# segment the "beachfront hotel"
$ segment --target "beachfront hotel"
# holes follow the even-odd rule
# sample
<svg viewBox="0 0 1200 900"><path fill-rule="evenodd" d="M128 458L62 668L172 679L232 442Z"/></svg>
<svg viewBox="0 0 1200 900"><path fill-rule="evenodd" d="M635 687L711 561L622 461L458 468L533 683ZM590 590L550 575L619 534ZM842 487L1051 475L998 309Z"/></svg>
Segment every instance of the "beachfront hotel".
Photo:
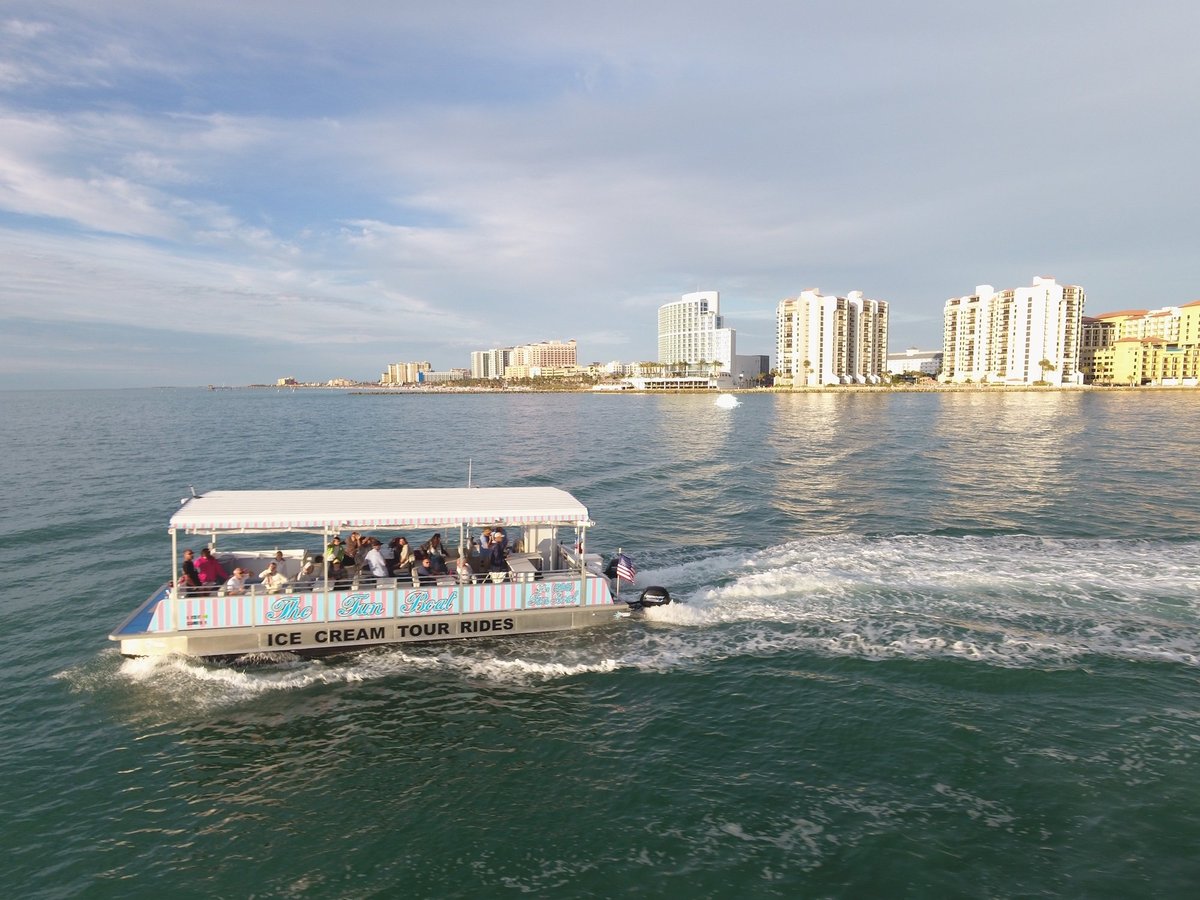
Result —
<svg viewBox="0 0 1200 900"><path fill-rule="evenodd" d="M390 386L414 384L423 381L423 374L432 371L432 365L427 361L420 362L394 363L388 365L387 370L383 372L380 381L381 385Z"/></svg>
<svg viewBox="0 0 1200 900"><path fill-rule="evenodd" d="M542 376L563 376L577 372L577 343L574 339L567 341L544 341L511 347L497 348L472 352L471 359L470 377L476 379L522 378Z"/></svg>
<svg viewBox="0 0 1200 900"><path fill-rule="evenodd" d="M878 383L887 369L888 302L865 299L860 291L851 292L845 297L823 296L814 288L779 302L777 309L776 386L820 386L828 384L853 384Z"/></svg>
<svg viewBox="0 0 1200 900"><path fill-rule="evenodd" d="M1058 385L1083 383L1079 363L1084 291L1077 285L1060 285L1051 277L1034 277L1032 286L996 292L991 285L979 285L974 294L948 299L944 309L944 337L942 381L948 383L991 383L1024 385L1042 382Z"/></svg>
<svg viewBox="0 0 1200 900"><path fill-rule="evenodd" d="M714 290L683 294L681 299L660 306L658 312L658 362L663 366L698 372L711 366L721 373L732 374L736 353L736 334L734 329L726 328L719 312L719 293Z"/></svg>
<svg viewBox="0 0 1200 900"><path fill-rule="evenodd" d="M1200 300L1185 304L1152 310L1137 309L1106 313L1083 319L1079 368L1088 382L1100 384L1138 385L1145 384L1174 385L1196 385L1200 379Z"/></svg>
<svg viewBox="0 0 1200 900"><path fill-rule="evenodd" d="M562 377L578 373L576 340L564 341L545 341L517 346L513 348L510 360L503 373L505 378L523 378L544 376L551 377Z"/></svg>

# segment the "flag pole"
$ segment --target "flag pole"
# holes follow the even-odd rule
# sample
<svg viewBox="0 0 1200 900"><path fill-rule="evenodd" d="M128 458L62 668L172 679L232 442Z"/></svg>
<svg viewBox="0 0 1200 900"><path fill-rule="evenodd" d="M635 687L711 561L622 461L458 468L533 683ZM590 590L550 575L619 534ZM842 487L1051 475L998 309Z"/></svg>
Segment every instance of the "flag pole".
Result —
<svg viewBox="0 0 1200 900"><path fill-rule="evenodd" d="M622 580L618 572L616 579L616 590L615 597L619 599L620 588ZM620 557L623 551L621 547L618 546L617 563L619 569L619 563Z"/></svg>

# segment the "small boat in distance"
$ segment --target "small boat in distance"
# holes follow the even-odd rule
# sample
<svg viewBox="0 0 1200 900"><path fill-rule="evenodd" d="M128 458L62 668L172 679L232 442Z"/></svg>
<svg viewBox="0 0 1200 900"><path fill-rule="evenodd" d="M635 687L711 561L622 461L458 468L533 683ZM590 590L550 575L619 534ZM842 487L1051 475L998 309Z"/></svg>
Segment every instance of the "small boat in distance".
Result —
<svg viewBox="0 0 1200 900"><path fill-rule="evenodd" d="M212 583L198 587L185 585L178 569L109 636L126 656L180 655L231 660L281 652L314 655L386 644L561 631L613 621L624 603L635 604L635 597L615 599L600 556L586 552L586 533L593 524L585 506L569 493L554 487L502 488L251 491L213 491L184 499L169 522L172 558L179 566L182 536L199 535L227 573L239 567L252 573L244 588ZM457 546L445 548L446 574L432 576L401 570L387 577L376 577L362 559L347 558L348 571L333 579L325 558L316 567L309 565L348 530L383 539L403 532L414 549L433 531ZM503 528L510 548L501 565L479 551L477 538L484 528ZM274 562L283 579L257 579ZM218 536L233 547L217 547Z"/></svg>

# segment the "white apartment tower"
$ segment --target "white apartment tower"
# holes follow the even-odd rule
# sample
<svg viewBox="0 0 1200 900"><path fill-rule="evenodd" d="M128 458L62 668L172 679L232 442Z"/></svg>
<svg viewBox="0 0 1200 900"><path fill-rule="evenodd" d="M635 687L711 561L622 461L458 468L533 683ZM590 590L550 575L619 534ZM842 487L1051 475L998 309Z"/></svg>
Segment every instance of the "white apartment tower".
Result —
<svg viewBox="0 0 1200 900"><path fill-rule="evenodd" d="M503 377L504 369L510 364L513 348L507 347L471 352L471 379L499 379Z"/></svg>
<svg viewBox="0 0 1200 900"><path fill-rule="evenodd" d="M887 371L888 304L884 301L865 299L860 291L851 292L845 297L822 296L816 288L800 292L800 296L782 299L777 308L777 383L798 386L817 386L828 384L877 383Z"/></svg>
<svg viewBox="0 0 1200 900"><path fill-rule="evenodd" d="M714 290L683 294L680 300L661 305L658 312L658 362L664 365L685 364L692 368L701 363L716 364L719 372L732 373L734 366L736 333L734 329L724 327L723 317L719 313L719 293Z"/></svg>
<svg viewBox="0 0 1200 900"><path fill-rule="evenodd" d="M1079 361L1082 319L1085 297L1083 288L1073 285L1058 285L1053 277L1034 277L1032 286L996 292L991 285L978 285L974 295L947 299L944 310L944 347L942 381L953 383L1031 384L1040 380L1056 385L1081 383Z"/></svg>

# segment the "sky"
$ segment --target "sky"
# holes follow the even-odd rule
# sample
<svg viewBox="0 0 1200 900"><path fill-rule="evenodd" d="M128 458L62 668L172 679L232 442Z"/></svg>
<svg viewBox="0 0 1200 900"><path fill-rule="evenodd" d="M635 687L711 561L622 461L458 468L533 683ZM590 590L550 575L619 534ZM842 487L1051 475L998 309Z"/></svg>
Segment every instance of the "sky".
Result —
<svg viewBox="0 0 1200 900"><path fill-rule="evenodd" d="M507 2L200 0L4 0L0 15L0 388L193 385L378 378L389 362L429 360L437 370L468 366L472 350L544 340L578 340L580 363L656 359L656 308L694 290L716 290L741 354L773 354L776 303L807 288L889 301L891 350L940 348L943 303L982 284L1018 288L1040 274L1086 288L1088 313L1179 304L1200 298L1196 272L1200 239L1200 4L1189 2L890 0Z"/></svg>

